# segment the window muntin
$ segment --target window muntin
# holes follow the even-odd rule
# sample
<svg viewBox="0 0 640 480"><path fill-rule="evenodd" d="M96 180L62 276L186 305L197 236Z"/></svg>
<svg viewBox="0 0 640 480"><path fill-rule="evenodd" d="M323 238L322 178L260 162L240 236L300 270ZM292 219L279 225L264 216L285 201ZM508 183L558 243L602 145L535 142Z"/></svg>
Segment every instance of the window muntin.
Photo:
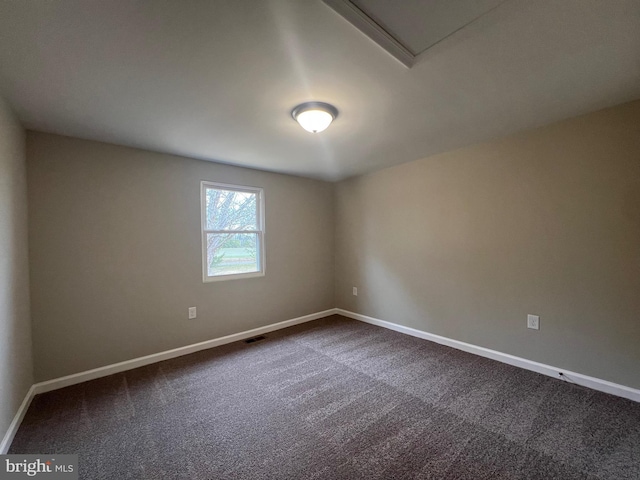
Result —
<svg viewBox="0 0 640 480"><path fill-rule="evenodd" d="M210 182L202 182L201 189L202 212L203 278L205 282L259 276L264 275L264 203L263 192L261 188L230 185Z"/></svg>

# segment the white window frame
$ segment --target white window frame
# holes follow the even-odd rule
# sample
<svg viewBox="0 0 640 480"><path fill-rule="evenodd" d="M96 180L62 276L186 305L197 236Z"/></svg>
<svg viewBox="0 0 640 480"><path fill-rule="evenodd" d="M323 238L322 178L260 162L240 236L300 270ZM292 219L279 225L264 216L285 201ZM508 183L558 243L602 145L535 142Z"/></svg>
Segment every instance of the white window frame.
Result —
<svg viewBox="0 0 640 480"><path fill-rule="evenodd" d="M265 209L264 192L263 188L257 187L236 185L207 181L201 181L201 227L203 282L206 283L211 282L242 279L265 276L265 227L264 216ZM211 276L208 274L207 257L207 233L227 233L231 230L212 230L206 229L206 188L210 188L257 194L257 230L248 230L238 231L235 233L252 233L257 234L259 247L258 258L259 271L255 272Z"/></svg>

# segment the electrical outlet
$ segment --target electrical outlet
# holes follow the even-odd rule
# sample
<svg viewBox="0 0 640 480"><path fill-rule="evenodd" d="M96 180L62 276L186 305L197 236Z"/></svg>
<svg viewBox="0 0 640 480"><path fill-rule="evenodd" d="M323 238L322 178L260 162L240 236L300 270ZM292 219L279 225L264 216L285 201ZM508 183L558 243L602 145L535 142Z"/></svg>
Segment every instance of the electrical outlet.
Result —
<svg viewBox="0 0 640 480"><path fill-rule="evenodd" d="M358 295L358 291L357 287L353 287L353 288L352 292L354 296L357 296Z"/></svg>
<svg viewBox="0 0 640 480"><path fill-rule="evenodd" d="M189 307L188 310L188 318L190 319L194 319L198 316L197 315L196 307Z"/></svg>
<svg viewBox="0 0 640 480"><path fill-rule="evenodd" d="M539 316L535 315L529 315L531 314L527 315L527 328L532 329L539 330L540 326L539 320Z"/></svg>

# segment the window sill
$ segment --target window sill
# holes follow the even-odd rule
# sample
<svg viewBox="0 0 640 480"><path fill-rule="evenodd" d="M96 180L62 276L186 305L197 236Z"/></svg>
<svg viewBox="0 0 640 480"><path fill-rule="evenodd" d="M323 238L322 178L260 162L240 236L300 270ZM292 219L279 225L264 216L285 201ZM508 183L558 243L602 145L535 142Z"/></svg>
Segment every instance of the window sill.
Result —
<svg viewBox="0 0 640 480"><path fill-rule="evenodd" d="M264 277L266 273L262 272L249 272L251 273L234 274L204 277L203 283L208 283L222 281L236 280L243 279L259 277Z"/></svg>

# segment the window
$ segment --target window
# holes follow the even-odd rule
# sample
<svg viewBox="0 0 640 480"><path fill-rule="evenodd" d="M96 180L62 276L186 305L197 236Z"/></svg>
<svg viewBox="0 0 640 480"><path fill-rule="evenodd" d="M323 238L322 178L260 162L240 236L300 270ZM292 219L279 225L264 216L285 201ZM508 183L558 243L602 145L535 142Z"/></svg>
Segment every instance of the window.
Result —
<svg viewBox="0 0 640 480"><path fill-rule="evenodd" d="M202 181L201 187L203 277L204 282L252 277L264 275L264 197L262 188L229 185Z"/></svg>

